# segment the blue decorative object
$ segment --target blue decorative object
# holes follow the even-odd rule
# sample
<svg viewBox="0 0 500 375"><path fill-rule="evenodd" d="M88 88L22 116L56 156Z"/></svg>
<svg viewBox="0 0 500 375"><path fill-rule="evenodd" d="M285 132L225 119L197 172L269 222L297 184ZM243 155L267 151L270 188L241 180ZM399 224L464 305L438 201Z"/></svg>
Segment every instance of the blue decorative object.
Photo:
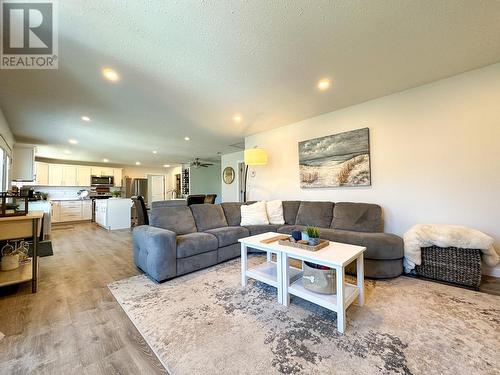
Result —
<svg viewBox="0 0 500 375"><path fill-rule="evenodd" d="M320 239L318 238L309 238L308 243L309 245L314 246L318 245L320 241Z"/></svg>
<svg viewBox="0 0 500 375"><path fill-rule="evenodd" d="M301 231L297 230L293 230L291 233L292 237L296 240L294 241L298 241L302 239L302 235Z"/></svg>

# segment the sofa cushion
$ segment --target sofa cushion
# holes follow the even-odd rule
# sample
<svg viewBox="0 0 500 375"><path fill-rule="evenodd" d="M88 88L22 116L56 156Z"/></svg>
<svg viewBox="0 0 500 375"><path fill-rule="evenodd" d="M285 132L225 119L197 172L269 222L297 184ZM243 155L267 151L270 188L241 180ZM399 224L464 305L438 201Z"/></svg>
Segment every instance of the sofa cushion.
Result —
<svg viewBox="0 0 500 375"><path fill-rule="evenodd" d="M240 238L249 237L249 231L246 227L232 226L230 227L224 227L207 230L206 233L209 233L217 237L218 241L219 248L237 243Z"/></svg>
<svg viewBox="0 0 500 375"><path fill-rule="evenodd" d="M292 225L294 225L296 221L297 213L301 202L299 201L284 201L282 202L283 208L283 217L284 215L285 224Z"/></svg>
<svg viewBox="0 0 500 375"><path fill-rule="evenodd" d="M402 238L394 234L382 233L373 233L349 231L333 229L321 229L320 237L327 240L366 247L367 249L364 253L364 257L367 259L376 259L380 260L397 259L403 258L404 250L403 242Z"/></svg>
<svg viewBox="0 0 500 375"><path fill-rule="evenodd" d="M202 232L196 232L177 236L177 258L183 258L203 253L214 250L218 249L218 242L217 238L213 235L208 233Z"/></svg>
<svg viewBox="0 0 500 375"><path fill-rule="evenodd" d="M269 221L267 215L266 209L266 205L265 201L261 201L253 204L247 205L241 205L241 221L240 226L252 225L265 225L269 224Z"/></svg>
<svg viewBox="0 0 500 375"><path fill-rule="evenodd" d="M245 226L249 231L249 233L251 236L268 232L276 232L280 225L277 225L270 224L266 225L249 225Z"/></svg>
<svg viewBox="0 0 500 375"><path fill-rule="evenodd" d="M349 230L363 232L383 232L383 227L382 210L380 206L375 204L344 202L340 202L335 204L333 211L333 220L330 228L345 230Z"/></svg>
<svg viewBox="0 0 500 375"><path fill-rule="evenodd" d="M241 202L224 202L226 203L221 203L227 222L228 226L236 226L240 225L241 219L241 206L245 203Z"/></svg>
<svg viewBox="0 0 500 375"><path fill-rule="evenodd" d="M291 235L291 232L295 230L304 231L306 227L307 226L301 225L283 225L285 226L280 226L277 230L278 233L286 234Z"/></svg>
<svg viewBox="0 0 500 375"><path fill-rule="evenodd" d="M166 229L174 232L179 235L196 232L197 231L195 222L191 210L186 206L182 206L178 207L158 207L153 209L151 215L151 225L155 227Z"/></svg>
<svg viewBox="0 0 500 375"><path fill-rule="evenodd" d="M329 228L332 221L333 215L333 208L334 204L331 202L310 202L302 201L299 207L295 224L300 225L313 226L321 228Z"/></svg>
<svg viewBox="0 0 500 375"><path fill-rule="evenodd" d="M274 200L272 201L267 201L266 204L266 210L268 219L270 224L274 224L283 225L285 224L285 222L283 214L283 205L281 200Z"/></svg>
<svg viewBox="0 0 500 375"><path fill-rule="evenodd" d="M197 204L190 206L198 231L202 232L210 229L224 227L228 226L224 212L220 205L210 204Z"/></svg>

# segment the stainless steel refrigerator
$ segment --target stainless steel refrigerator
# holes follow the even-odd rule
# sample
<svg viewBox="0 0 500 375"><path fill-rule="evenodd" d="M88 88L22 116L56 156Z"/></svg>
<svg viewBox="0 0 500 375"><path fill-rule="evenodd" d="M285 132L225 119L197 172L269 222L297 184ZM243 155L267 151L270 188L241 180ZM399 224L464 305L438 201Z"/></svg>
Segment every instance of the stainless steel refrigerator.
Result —
<svg viewBox="0 0 500 375"><path fill-rule="evenodd" d="M142 196L147 206L148 206L148 180L145 178L125 178L124 191L125 197L129 198L135 196Z"/></svg>

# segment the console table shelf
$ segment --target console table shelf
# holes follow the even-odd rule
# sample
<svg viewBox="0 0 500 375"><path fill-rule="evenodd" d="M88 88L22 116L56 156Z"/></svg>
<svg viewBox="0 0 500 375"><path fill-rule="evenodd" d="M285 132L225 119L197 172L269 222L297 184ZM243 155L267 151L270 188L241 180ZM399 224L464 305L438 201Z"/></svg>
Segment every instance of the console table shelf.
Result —
<svg viewBox="0 0 500 375"><path fill-rule="evenodd" d="M31 281L32 285L32 292L36 294L37 288L38 262L38 237L40 233L44 211L33 211L24 216L0 217L0 240L17 240L33 237L33 256L30 262L20 265L20 267L11 271L0 271L0 287L10 285Z"/></svg>

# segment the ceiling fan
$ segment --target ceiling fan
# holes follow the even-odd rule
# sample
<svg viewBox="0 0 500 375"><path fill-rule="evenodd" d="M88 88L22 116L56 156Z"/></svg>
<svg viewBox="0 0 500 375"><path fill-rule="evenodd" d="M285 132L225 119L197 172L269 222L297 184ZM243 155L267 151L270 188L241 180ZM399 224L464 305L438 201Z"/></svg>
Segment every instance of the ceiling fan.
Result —
<svg viewBox="0 0 500 375"><path fill-rule="evenodd" d="M201 161L200 158L195 158L194 160L190 162L190 166L195 168L206 167L213 165L213 163L206 163Z"/></svg>

